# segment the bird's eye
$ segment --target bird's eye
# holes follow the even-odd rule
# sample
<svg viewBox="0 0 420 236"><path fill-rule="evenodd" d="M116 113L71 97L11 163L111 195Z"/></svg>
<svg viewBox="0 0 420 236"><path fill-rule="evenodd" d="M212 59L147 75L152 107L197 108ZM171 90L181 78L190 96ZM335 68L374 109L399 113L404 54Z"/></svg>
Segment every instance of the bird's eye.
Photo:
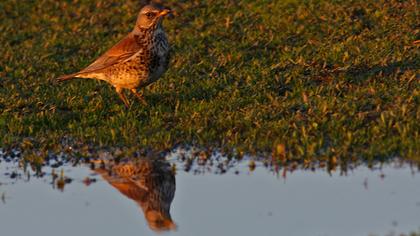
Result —
<svg viewBox="0 0 420 236"><path fill-rule="evenodd" d="M149 13L146 13L146 16L150 19L154 18L155 14L156 13L151 12L147 12Z"/></svg>

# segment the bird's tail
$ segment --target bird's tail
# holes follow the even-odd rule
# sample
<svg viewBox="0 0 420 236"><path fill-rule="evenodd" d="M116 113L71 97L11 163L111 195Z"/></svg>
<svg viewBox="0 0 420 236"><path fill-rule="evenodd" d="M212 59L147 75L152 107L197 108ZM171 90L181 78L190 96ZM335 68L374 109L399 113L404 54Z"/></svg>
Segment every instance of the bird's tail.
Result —
<svg viewBox="0 0 420 236"><path fill-rule="evenodd" d="M78 77L76 76L80 74L78 73L72 73L74 74L64 75L55 79L59 82L61 82L73 79L75 79Z"/></svg>

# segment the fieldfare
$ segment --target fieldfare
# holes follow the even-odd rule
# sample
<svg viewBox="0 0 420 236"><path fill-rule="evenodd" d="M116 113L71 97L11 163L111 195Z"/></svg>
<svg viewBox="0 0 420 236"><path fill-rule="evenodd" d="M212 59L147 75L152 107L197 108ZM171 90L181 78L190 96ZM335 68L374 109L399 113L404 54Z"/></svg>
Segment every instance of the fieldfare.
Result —
<svg viewBox="0 0 420 236"><path fill-rule="evenodd" d="M78 78L86 78L102 80L108 82L115 88L117 93L127 108L129 103L123 92L123 89L129 89L142 103L147 104L141 94L137 92L137 89L142 88L158 80L168 68L170 56L168 41L162 25L163 17L170 13L170 10L159 5L154 4L150 4L143 7L138 16L136 24L133 30L119 42L111 48L86 68L76 73L59 77L57 81L63 81Z"/></svg>

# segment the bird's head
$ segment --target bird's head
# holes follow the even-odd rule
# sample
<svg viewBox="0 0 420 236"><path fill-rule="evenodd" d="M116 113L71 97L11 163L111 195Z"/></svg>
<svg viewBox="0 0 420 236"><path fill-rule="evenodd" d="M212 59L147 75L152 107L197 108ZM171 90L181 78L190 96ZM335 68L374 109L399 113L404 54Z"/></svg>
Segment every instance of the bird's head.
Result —
<svg viewBox="0 0 420 236"><path fill-rule="evenodd" d="M136 27L137 27L141 29L148 29L157 25L161 24L163 17L171 13L171 10L160 5L156 4L150 4L145 6L140 10L140 12L137 20Z"/></svg>
<svg viewBox="0 0 420 236"><path fill-rule="evenodd" d="M150 210L145 212L145 216L150 228L155 231L158 232L168 231L175 230L177 229L177 225L173 222L169 213L166 213L158 211L152 210Z"/></svg>

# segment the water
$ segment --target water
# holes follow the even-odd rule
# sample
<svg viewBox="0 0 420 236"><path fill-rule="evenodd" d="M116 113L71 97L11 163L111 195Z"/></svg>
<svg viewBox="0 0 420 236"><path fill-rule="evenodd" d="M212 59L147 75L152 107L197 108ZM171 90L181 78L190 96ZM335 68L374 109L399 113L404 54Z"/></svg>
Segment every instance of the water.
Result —
<svg viewBox="0 0 420 236"><path fill-rule="evenodd" d="M406 164L402 165L393 163L372 169L360 166L344 174L339 172L296 170L285 175L281 171L277 173L257 162L256 170L251 171L247 161L226 163L221 159L211 165L186 165L173 154L166 157L167 161L140 160L136 162L104 163L97 162L92 170L88 164L69 165L65 164L57 168L43 167L43 177L34 177L35 172L17 167L17 162L0 162L0 229L1 235L105 235L155 235L159 234L191 236L220 235L321 235L386 235L391 232L404 233L415 231L420 228L420 176L418 170Z"/></svg>

